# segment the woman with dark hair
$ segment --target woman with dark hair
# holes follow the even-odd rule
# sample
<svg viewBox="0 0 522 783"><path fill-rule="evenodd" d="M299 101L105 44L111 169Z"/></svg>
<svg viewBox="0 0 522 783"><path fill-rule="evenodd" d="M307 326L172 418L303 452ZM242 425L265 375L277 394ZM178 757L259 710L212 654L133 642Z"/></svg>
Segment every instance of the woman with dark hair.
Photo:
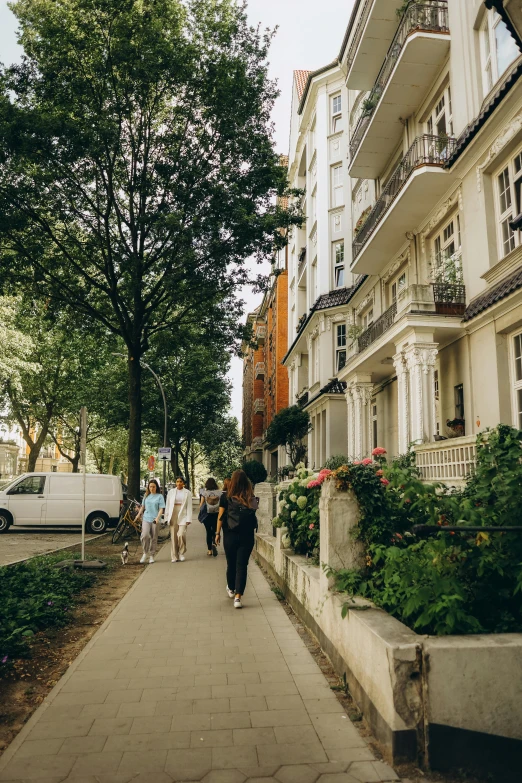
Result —
<svg viewBox="0 0 522 783"><path fill-rule="evenodd" d="M207 556L217 556L218 552L214 541L218 516L221 493L214 478L208 478L203 489L200 492L200 508L198 518L204 525L206 530L207 552Z"/></svg>
<svg viewBox="0 0 522 783"><path fill-rule="evenodd" d="M143 517L142 526L141 539L143 554L139 563L145 563L148 556L150 564L154 563L154 557L156 550L158 532L158 524L165 506L164 498L160 490L159 482L155 479L151 479L148 484L146 492L137 519Z"/></svg>
<svg viewBox="0 0 522 783"><path fill-rule="evenodd" d="M243 470L237 470L232 475L226 492L221 497L215 540L216 544L220 544L222 527L224 532L224 546L227 562L227 595L234 600L234 608L242 608L242 600L247 580L247 571L249 558L254 546L254 534L257 527L257 519L255 513L258 506L258 502L254 495L252 484ZM226 524L223 523L226 516Z"/></svg>

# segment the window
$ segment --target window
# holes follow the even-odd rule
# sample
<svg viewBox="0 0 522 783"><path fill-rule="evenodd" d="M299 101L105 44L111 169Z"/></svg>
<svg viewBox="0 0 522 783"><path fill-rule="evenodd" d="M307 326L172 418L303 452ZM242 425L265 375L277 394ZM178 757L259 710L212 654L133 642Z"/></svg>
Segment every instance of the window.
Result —
<svg viewBox="0 0 522 783"><path fill-rule="evenodd" d="M314 224L317 218L317 188L314 188L313 192L312 193L312 215Z"/></svg>
<svg viewBox="0 0 522 783"><path fill-rule="evenodd" d="M433 250L432 273L434 282L440 283L445 282L449 284L462 284L463 279L462 274L461 245L460 220L460 216L456 215L448 222L433 240Z"/></svg>
<svg viewBox="0 0 522 783"><path fill-rule="evenodd" d="M335 133L341 130L342 114L341 116L342 106L342 102L341 95L337 95L332 98L332 124L331 122L332 133Z"/></svg>
<svg viewBox="0 0 522 783"><path fill-rule="evenodd" d="M500 257L504 257L520 244L520 231L512 228L510 224L514 218L519 216L522 211L522 150L496 175L497 214Z"/></svg>
<svg viewBox="0 0 522 783"><path fill-rule="evenodd" d="M434 107L430 113L426 123L426 131L428 135L443 136L453 136L453 131L451 89L447 86L437 100Z"/></svg>
<svg viewBox="0 0 522 783"><path fill-rule="evenodd" d="M513 377L514 405L514 424L518 429L522 429L522 333L518 333L513 339L513 354L514 358Z"/></svg>
<svg viewBox="0 0 522 783"><path fill-rule="evenodd" d="M436 430L435 434L440 436L440 400L439 377L439 371L436 369L434 372L434 387L433 385L435 406Z"/></svg>
<svg viewBox="0 0 522 783"><path fill-rule="evenodd" d="M487 95L512 62L520 55L516 44L498 13L492 9L487 12L480 31L481 43L481 52L484 95Z"/></svg>
<svg viewBox="0 0 522 783"><path fill-rule="evenodd" d="M396 304L398 296L406 287L406 271L404 271L391 283L390 288L390 296L391 304Z"/></svg>
<svg viewBox="0 0 522 783"><path fill-rule="evenodd" d="M372 435L372 449L378 448L378 437L377 406L375 402L376 401L372 401L371 408Z"/></svg>
<svg viewBox="0 0 522 783"><path fill-rule="evenodd" d="M346 324L339 324L336 328L336 372L339 372L346 364L346 347L347 341Z"/></svg>
<svg viewBox="0 0 522 783"><path fill-rule="evenodd" d="M344 202L342 174L342 165L333 166L331 175L332 183L332 202L333 206L341 206Z"/></svg>
<svg viewBox="0 0 522 783"><path fill-rule="evenodd" d="M464 385L460 384L454 387L455 413L455 418L464 420L465 417L464 412L464 401L463 386Z"/></svg>
<svg viewBox="0 0 522 783"><path fill-rule="evenodd" d="M319 379L319 359L318 340L318 336L312 339L311 347L312 359L312 384L316 383Z"/></svg>
<svg viewBox="0 0 522 783"><path fill-rule="evenodd" d="M361 320L361 325L364 331L365 330L370 327L373 323L373 307L371 307L362 315Z"/></svg>
<svg viewBox="0 0 522 783"><path fill-rule="evenodd" d="M10 495L16 494L21 495L39 495L43 494L45 482L45 476L32 476L25 479L20 482L7 493Z"/></svg>
<svg viewBox="0 0 522 783"><path fill-rule="evenodd" d="M337 242L333 244L334 274L334 285L336 288L340 288L344 286L345 282L344 271L345 273L344 260L344 242Z"/></svg>

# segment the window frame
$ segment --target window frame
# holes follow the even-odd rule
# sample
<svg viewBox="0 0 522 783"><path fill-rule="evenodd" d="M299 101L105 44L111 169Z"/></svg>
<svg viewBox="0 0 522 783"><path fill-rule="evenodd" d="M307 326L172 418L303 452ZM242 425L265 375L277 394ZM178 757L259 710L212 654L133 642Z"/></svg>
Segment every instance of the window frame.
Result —
<svg viewBox="0 0 522 783"><path fill-rule="evenodd" d="M335 330L335 372L338 373L346 366L347 360L347 327L346 323L337 323ZM344 359L341 365L341 361L344 356Z"/></svg>
<svg viewBox="0 0 522 783"><path fill-rule="evenodd" d="M452 105L451 86L447 83L444 88L438 93L433 103L425 122L426 134L434 136L438 136L442 135L437 130L437 126L444 117L446 131L443 132L449 137L453 137L453 124ZM442 101L443 103L442 108L438 109Z"/></svg>
<svg viewBox="0 0 522 783"><path fill-rule="evenodd" d="M497 243L499 260L505 257L522 244L522 233L520 229L513 230L509 224L522 213L522 145L492 174L493 182L497 232ZM500 179L507 174L507 188L501 189ZM508 194L509 201L503 210L503 194Z"/></svg>
<svg viewBox="0 0 522 783"><path fill-rule="evenodd" d="M516 52L512 60L508 62L503 71L499 73L498 51L496 35L496 29L498 25L502 25L507 28L501 17L495 9L489 9L486 12L479 30L480 44L480 53L482 77L483 97L487 96L500 79L507 71L511 65L517 59L518 55Z"/></svg>
<svg viewBox="0 0 522 783"><path fill-rule="evenodd" d="M455 211L448 217L440 227L436 234L432 235L430 242L431 246L431 258L432 278L438 282L445 282L444 277L447 272L445 268L449 260L454 259L458 272L458 279L455 284L463 285L462 250L462 241L460 211ZM452 223L453 225L453 232L446 237L445 235ZM453 245L454 249L452 253L448 254L448 250ZM442 273L442 278L438 278L439 272Z"/></svg>
<svg viewBox="0 0 522 783"><path fill-rule="evenodd" d="M408 272L407 268L403 268L391 279L388 285L389 306L391 306L398 301L398 297L401 292L407 288L408 280ZM404 284L400 286L400 282L404 277Z"/></svg>
<svg viewBox="0 0 522 783"><path fill-rule="evenodd" d="M510 374L512 397L512 416L513 426L520 430L522 429L522 331L517 331L510 336ZM520 379L517 380L517 374L516 367L518 357L520 359ZM520 344L520 356L517 357L517 352L516 343L518 337Z"/></svg>
<svg viewBox="0 0 522 783"><path fill-rule="evenodd" d="M330 105L331 109L331 133L334 134L342 130L341 124L342 122L342 95L340 92L331 97L331 101ZM340 101L338 107L336 105L336 101Z"/></svg>
<svg viewBox="0 0 522 783"><path fill-rule="evenodd" d="M344 206L344 195L343 172L343 164L336 164L331 167L331 181L332 203L332 208ZM338 180L336 183L337 173L339 174ZM340 201L337 200L340 192Z"/></svg>
<svg viewBox="0 0 522 783"><path fill-rule="evenodd" d="M345 281L344 279L346 271L345 264L345 245L344 240L337 240L332 243L333 278L333 288L341 288L345 287ZM342 248L342 257L339 261L338 248ZM340 278L342 282L338 282Z"/></svg>
<svg viewBox="0 0 522 783"><path fill-rule="evenodd" d="M371 417L372 439L372 448L374 449L378 447L378 408L376 399L375 398L371 400Z"/></svg>
<svg viewBox="0 0 522 783"><path fill-rule="evenodd" d="M359 315L360 325L364 332L373 325L374 321L374 306L373 302L370 306L366 307L364 311ZM371 313L371 318L369 317Z"/></svg>

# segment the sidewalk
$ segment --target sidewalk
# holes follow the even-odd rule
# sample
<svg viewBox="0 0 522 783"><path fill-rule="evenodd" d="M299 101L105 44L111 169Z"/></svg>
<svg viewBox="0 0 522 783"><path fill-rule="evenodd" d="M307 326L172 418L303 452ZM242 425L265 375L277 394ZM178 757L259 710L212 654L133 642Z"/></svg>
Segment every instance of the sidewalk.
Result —
<svg viewBox="0 0 522 783"><path fill-rule="evenodd" d="M203 527L196 522L189 528L187 561L171 564L169 544L164 546L154 565L144 567L144 572L0 760L0 781L30 781L92 783L166 783L170 781L203 781L210 783L379 783L398 779L391 768L377 761L345 713L257 566L252 561L243 610L235 610L225 591L225 559L221 548L219 558L207 558Z"/></svg>

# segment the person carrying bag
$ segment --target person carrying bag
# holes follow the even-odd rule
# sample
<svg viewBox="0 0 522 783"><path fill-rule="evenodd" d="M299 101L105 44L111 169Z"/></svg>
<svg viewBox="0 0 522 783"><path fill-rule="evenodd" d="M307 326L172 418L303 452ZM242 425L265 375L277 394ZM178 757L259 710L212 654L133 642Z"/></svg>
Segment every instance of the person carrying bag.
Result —
<svg viewBox="0 0 522 783"><path fill-rule="evenodd" d="M259 503L258 499L254 496L253 487L245 472L237 469L232 475L227 491L221 496L215 541L218 546L221 540L221 528L224 535L224 548L227 561L227 595L234 600L234 608L242 608L242 597L246 588L248 563L255 541L254 536L258 526L256 513Z"/></svg>
<svg viewBox="0 0 522 783"><path fill-rule="evenodd" d="M214 478L210 478L206 481L204 489L200 490L200 507L198 515L199 521L204 525L206 530L207 556L217 556L218 552L214 540L215 538L221 492Z"/></svg>

